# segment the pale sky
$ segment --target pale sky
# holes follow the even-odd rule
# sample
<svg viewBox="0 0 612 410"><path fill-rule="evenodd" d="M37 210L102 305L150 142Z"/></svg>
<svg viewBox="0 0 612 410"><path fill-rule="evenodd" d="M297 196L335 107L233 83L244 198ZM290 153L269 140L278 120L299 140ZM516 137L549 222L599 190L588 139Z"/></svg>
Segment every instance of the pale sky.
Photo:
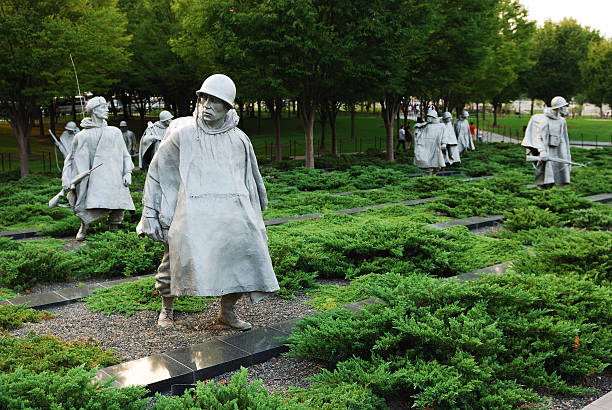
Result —
<svg viewBox="0 0 612 410"><path fill-rule="evenodd" d="M519 0L519 2L525 6L528 11L529 18L536 21L539 27L548 19L554 22L559 22L565 17L569 17L574 18L581 26L588 26L593 29L598 29L601 35L608 38L612 38L612 0Z"/></svg>

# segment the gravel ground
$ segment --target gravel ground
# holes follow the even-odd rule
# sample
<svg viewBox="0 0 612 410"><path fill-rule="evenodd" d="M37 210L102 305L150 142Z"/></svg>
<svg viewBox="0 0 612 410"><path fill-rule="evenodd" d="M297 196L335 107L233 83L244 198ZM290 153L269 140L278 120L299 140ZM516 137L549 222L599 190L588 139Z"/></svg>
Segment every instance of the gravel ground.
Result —
<svg viewBox="0 0 612 410"><path fill-rule="evenodd" d="M612 392L612 368L609 367L607 370L602 373L593 375L584 387L594 388L595 392L586 394L579 397L551 396L542 392L538 392L540 395L549 400L545 404L549 410L566 410L581 409L609 392Z"/></svg>
<svg viewBox="0 0 612 410"><path fill-rule="evenodd" d="M321 372L327 365L304 359L279 356L262 363L248 367L248 381L251 382L258 379L263 380L263 385L270 393L277 392L285 392L291 387L295 387L308 388L312 383L307 378ZM232 376L237 371L232 371L217 376L213 380L218 383L228 384Z"/></svg>
<svg viewBox="0 0 612 410"><path fill-rule="evenodd" d="M32 330L39 334L50 334L66 340L94 338L105 348L114 350L118 356L131 360L200 343L204 340L219 336L233 334L238 331L228 327L216 325L215 321L219 307L218 299L209 304L208 308L203 311L194 313L175 312L175 325L168 329L158 328L156 324L158 312L140 310L128 318L121 314L106 315L100 312L91 312L84 301L46 309L58 317L39 323L26 323L24 327L10 332L14 336L23 336ZM269 296L257 303L249 303L245 297L239 300L236 306L236 311L243 319L252 323L255 328L300 317L315 311L303 303L310 298L305 295L299 295L292 299L284 299L277 296Z"/></svg>

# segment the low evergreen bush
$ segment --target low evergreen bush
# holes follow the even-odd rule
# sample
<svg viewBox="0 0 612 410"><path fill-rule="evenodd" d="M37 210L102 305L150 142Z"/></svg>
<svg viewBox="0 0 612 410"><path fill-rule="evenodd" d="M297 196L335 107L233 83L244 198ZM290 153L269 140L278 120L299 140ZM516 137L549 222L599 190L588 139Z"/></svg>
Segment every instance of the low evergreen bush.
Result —
<svg viewBox="0 0 612 410"><path fill-rule="evenodd" d="M38 323L42 320L47 320L55 317L56 316L46 311L39 311L34 309L28 308L26 304L22 304L20 305L0 305L0 330L7 330L16 329L22 327L24 322Z"/></svg>
<svg viewBox="0 0 612 410"><path fill-rule="evenodd" d="M510 211L504 213L504 228L514 232L533 229L540 227L552 227L561 226L560 216L546 209L542 209L532 205L520 208L515 208Z"/></svg>
<svg viewBox="0 0 612 410"><path fill-rule="evenodd" d="M575 276L590 280L596 283L608 286L612 286L612 231L598 232L576 231L571 229L556 230L556 235L542 235L533 241L535 256L526 254L520 256L513 266L518 272L537 275L548 274L563 276Z"/></svg>
<svg viewBox="0 0 612 410"><path fill-rule="evenodd" d="M247 379L247 371L244 367L233 375L229 384L225 385L221 384L198 382L195 389L190 389L181 396L164 396L157 393L152 409L174 410L191 409L303 409L307 407L298 404L295 400L284 398L277 394L269 394L260 379L248 384Z"/></svg>
<svg viewBox="0 0 612 410"><path fill-rule="evenodd" d="M425 223L436 222L438 218L423 212L421 208L396 206L349 216L338 214L323 216L317 220L296 222L268 228L270 254L283 294L292 294L301 286L311 284L314 277L337 278L353 278L364 274L392 272L403 274L419 273L445 277L452 276L513 259L525 250L517 240L497 240L471 234L465 227L458 226L442 230L427 227Z"/></svg>
<svg viewBox="0 0 612 410"><path fill-rule="evenodd" d="M37 372L20 367L11 373L0 374L0 409L75 409L98 410L102 409L117 410L129 410L144 409L150 400L141 398L146 394L147 390L142 387L115 388L110 386L111 380L92 383L92 378L96 375L96 370L87 370L84 364L61 373L47 371Z"/></svg>
<svg viewBox="0 0 612 410"><path fill-rule="evenodd" d="M555 394L581 394L585 390L578 384L595 372L603 371L612 357L612 311L608 308L612 302L612 289L598 286L591 282L553 275L490 275L482 280L463 283L438 280L426 276L387 274L383 281L374 275L362 287L368 295L380 298L384 303L363 306L361 314L334 309L301 320L289 338L290 355L337 362L337 369L315 376L310 392L350 383L370 389L377 397L392 398L398 396L413 400L414 408L515 408L524 404L542 401L529 388L544 388Z"/></svg>
<svg viewBox="0 0 612 410"><path fill-rule="evenodd" d="M106 289L98 289L93 291L91 296L84 298L90 309L95 312L103 312L107 314L118 313L125 313L127 318L137 311L146 310L161 311L161 298L158 292L155 288L155 277L149 277L130 282L123 283ZM208 307L208 302L216 298L210 297L182 297L175 299L174 310L179 311L194 312L202 311Z"/></svg>
<svg viewBox="0 0 612 410"><path fill-rule="evenodd" d="M24 338L15 338L4 332L0 338L0 374L12 373L19 368L36 373L48 371L58 374L62 374L72 368L84 365L86 370L92 369L97 366L106 367L119 363L112 350L103 350L98 343L91 339L86 341L63 341L51 335L37 335L30 331Z"/></svg>

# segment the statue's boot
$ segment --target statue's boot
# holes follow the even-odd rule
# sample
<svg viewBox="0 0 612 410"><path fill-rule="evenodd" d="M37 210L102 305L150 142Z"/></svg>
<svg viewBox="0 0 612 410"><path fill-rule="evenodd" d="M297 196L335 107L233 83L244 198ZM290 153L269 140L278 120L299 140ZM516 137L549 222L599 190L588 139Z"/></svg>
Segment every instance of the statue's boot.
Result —
<svg viewBox="0 0 612 410"><path fill-rule="evenodd" d="M171 327L173 324L173 314L174 296L162 296L162 308L157 322L158 326L164 328Z"/></svg>
<svg viewBox="0 0 612 410"><path fill-rule="evenodd" d="M242 320L238 317L234 311L234 307L239 298L242 296L242 293L231 293L233 294L222 295L220 302L221 308L217 320L218 322L232 327L241 330L250 330L253 326L247 322Z"/></svg>
<svg viewBox="0 0 612 410"><path fill-rule="evenodd" d="M88 230L88 224L87 224L82 221L81 222L80 228L77 234L75 239L78 241L83 241L85 238L87 234Z"/></svg>

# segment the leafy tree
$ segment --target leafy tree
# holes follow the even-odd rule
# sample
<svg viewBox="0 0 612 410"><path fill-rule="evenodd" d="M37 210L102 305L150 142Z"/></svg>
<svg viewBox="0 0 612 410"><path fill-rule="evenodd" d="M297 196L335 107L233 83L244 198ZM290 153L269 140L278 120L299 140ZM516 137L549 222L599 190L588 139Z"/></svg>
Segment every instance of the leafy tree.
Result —
<svg viewBox="0 0 612 410"><path fill-rule="evenodd" d="M57 95L74 95L77 90L70 58L71 54L78 69L81 90L98 93L109 88L114 81L112 73L126 64L129 56L125 50L130 38L125 34L126 18L118 9L116 0L75 0L67 1L45 0L3 0L0 4L0 36L3 40L0 44L0 103L4 115L8 118L19 146L21 176L25 177L29 172L27 152L28 141L34 118L40 107Z"/></svg>
<svg viewBox="0 0 612 410"><path fill-rule="evenodd" d="M520 85L516 82L521 72L530 70L535 62L530 57L530 50L535 29L535 23L528 20L526 10L517 0L501 0L498 4L498 33L492 46L492 52L485 60L480 76L480 80L475 83L481 94L488 98L492 103L494 115L494 121L493 125L497 125L497 114L501 104L518 96L521 92Z"/></svg>
<svg viewBox="0 0 612 410"><path fill-rule="evenodd" d="M610 74L610 67L612 67L612 40L601 39L601 40L590 44L587 56L580 66L582 75L585 95L587 99L600 105L603 116L603 104L606 103L612 104L612 77Z"/></svg>
<svg viewBox="0 0 612 410"><path fill-rule="evenodd" d="M485 61L490 56L498 35L499 23L499 6L500 0L480 0L459 2L451 0L445 0L437 3L435 12L438 17L432 21L433 31L427 42L430 52L421 68L420 77L427 81L421 84L421 90L417 95L427 96L431 100L436 101L440 98L444 99L446 108L450 109L454 107L460 110L473 94L478 93L479 88L474 86L475 82L482 77L481 69Z"/></svg>
<svg viewBox="0 0 612 410"><path fill-rule="evenodd" d="M568 100L581 90L581 79L580 64L587 58L590 42L600 40L598 31L583 27L571 18L565 18L559 24L548 21L537 32L535 46L536 63L527 77L529 88L528 93L531 98L538 98L544 100L548 105L553 97L557 95L563 96Z"/></svg>
<svg viewBox="0 0 612 410"><path fill-rule="evenodd" d="M292 95L285 86L287 76L284 68L292 63L283 51L285 30L280 24L277 3L264 1L234 1L230 0L190 1L177 0L174 8L183 31L171 43L174 51L184 58L196 73L203 79L214 72L222 72L230 76L237 85L237 100L242 101L249 100L265 101L274 123L276 152L276 160L280 161L282 157L280 134L280 122L284 99Z"/></svg>

